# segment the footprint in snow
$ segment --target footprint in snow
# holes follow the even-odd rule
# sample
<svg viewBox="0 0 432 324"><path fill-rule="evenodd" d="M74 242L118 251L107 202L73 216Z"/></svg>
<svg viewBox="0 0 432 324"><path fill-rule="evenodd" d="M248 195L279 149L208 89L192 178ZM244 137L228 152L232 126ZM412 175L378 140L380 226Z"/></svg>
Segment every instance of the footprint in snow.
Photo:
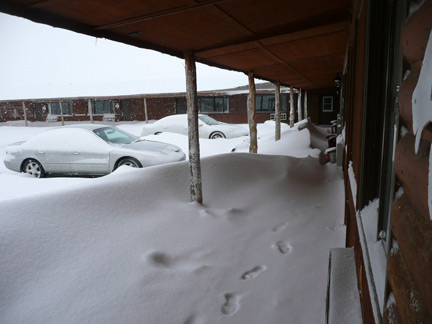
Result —
<svg viewBox="0 0 432 324"><path fill-rule="evenodd" d="M244 273L241 277L241 279L246 280L248 280L256 278L260 273L264 272L267 268L266 266L257 266L252 269Z"/></svg>
<svg viewBox="0 0 432 324"><path fill-rule="evenodd" d="M228 293L224 295L225 298L225 302L222 306L221 310L223 314L228 315L232 315L236 313L239 309L240 308L239 299L240 301L240 296L234 293Z"/></svg>
<svg viewBox="0 0 432 324"><path fill-rule="evenodd" d="M288 225L288 224L289 223L286 222L282 223L274 227L272 231L275 232L279 232L285 229Z"/></svg>
<svg viewBox="0 0 432 324"><path fill-rule="evenodd" d="M153 265L159 267L170 267L174 264L174 260L168 255L162 252L156 251L157 252L153 252L148 255L148 258Z"/></svg>
<svg viewBox="0 0 432 324"><path fill-rule="evenodd" d="M282 254L288 254L291 250L291 245L286 242L280 241L276 243L272 246L276 249Z"/></svg>
<svg viewBox="0 0 432 324"><path fill-rule="evenodd" d="M183 323L184 324L198 324L198 321L196 319L196 315L194 314L190 315Z"/></svg>

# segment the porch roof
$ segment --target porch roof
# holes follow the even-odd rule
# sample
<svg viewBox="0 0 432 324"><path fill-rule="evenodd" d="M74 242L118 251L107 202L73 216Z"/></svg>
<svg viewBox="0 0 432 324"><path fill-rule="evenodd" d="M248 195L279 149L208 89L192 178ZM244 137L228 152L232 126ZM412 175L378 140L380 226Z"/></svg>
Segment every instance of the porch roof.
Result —
<svg viewBox="0 0 432 324"><path fill-rule="evenodd" d="M156 50L168 54L183 58L186 51L194 51L197 61L210 65L227 69L244 72L254 71L256 77L273 82L278 80L283 84L305 89L326 88L334 86L334 78L337 72L342 72L345 53L350 15L351 0L333 0L329 1L315 0L302 1L286 0L151 0L144 1L134 0L103 0L81 1L59 0L1 0L0 11L50 25L97 37L105 38L143 48Z"/></svg>

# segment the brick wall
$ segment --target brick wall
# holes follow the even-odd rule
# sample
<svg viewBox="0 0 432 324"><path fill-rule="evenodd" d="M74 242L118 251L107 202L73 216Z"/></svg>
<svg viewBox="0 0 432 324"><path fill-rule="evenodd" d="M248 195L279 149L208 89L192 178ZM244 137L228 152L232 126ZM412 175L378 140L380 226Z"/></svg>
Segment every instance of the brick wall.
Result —
<svg viewBox="0 0 432 324"><path fill-rule="evenodd" d="M111 100L115 107L116 120L119 121L145 120L144 100L144 96L125 97L111 97L91 98L98 100ZM247 93L243 93L229 96L229 113L209 113L210 116L220 121L228 123L247 123ZM185 97L162 95L160 97L152 96L146 97L148 120L157 120L169 115L176 114L176 99ZM72 115L64 115L64 121L89 121L90 117L88 113L88 98L60 98L63 102L68 101L72 108ZM58 99L48 99L44 100L25 100L28 121L45 121L48 114L48 103L60 100ZM24 116L22 106L22 101L15 100L11 101L0 101L0 121L19 120L24 120ZM309 104L309 116L311 116L313 122L325 121L335 119L335 114L328 118L323 118L319 114L320 101L319 96L330 92L311 91L308 96ZM257 111L257 122L262 123L270 119L271 112L261 112ZM98 121L102 120L103 115L94 115L93 119ZM289 102L287 104L287 118L289 118ZM297 96L295 96L295 110L297 103Z"/></svg>

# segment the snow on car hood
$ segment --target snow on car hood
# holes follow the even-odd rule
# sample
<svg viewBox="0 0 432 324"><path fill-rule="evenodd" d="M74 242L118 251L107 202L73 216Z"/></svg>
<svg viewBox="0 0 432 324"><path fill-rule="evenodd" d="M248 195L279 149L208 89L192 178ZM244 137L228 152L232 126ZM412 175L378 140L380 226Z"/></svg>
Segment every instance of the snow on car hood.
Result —
<svg viewBox="0 0 432 324"><path fill-rule="evenodd" d="M140 141L133 142L129 144L122 144L121 147L129 149L137 150L142 151L148 151L162 153L181 152L180 148L174 145L159 142L146 140L138 140Z"/></svg>

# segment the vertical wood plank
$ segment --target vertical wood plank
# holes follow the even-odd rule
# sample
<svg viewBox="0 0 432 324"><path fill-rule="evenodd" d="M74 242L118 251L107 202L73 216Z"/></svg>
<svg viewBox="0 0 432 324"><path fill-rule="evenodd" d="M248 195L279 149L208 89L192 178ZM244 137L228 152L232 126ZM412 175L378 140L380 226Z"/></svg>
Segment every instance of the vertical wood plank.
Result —
<svg viewBox="0 0 432 324"><path fill-rule="evenodd" d="M63 101L59 100L60 110L61 122L64 127L64 118L63 113L62 102Z"/></svg>
<svg viewBox="0 0 432 324"><path fill-rule="evenodd" d="M290 128L294 127L295 120L294 103L294 99L293 86L290 86L290 118L289 116L290 124Z"/></svg>
<svg viewBox="0 0 432 324"><path fill-rule="evenodd" d="M254 81L254 75L253 71L248 73L249 88L249 92L247 105L248 113L248 120L250 136L250 142L249 153L257 153L257 136L256 113L256 89Z"/></svg>
<svg viewBox="0 0 432 324"><path fill-rule="evenodd" d="M281 114L280 95L280 82L278 81L276 82L275 83L275 130L275 141L276 141L280 140L281 136Z"/></svg>
<svg viewBox="0 0 432 324"><path fill-rule="evenodd" d="M25 126L28 126L27 115L26 109L24 101L22 102L23 110L24 118L25 122Z"/></svg>
<svg viewBox="0 0 432 324"><path fill-rule="evenodd" d="M91 101L92 100L88 99L88 109L91 123L93 123L93 114Z"/></svg>
<svg viewBox="0 0 432 324"><path fill-rule="evenodd" d="M197 92L195 54L191 52L185 52L186 91L187 104L188 126L189 159L190 183L190 199L194 202L202 203L203 199L202 194L202 181L201 176L200 153L199 140L198 117L198 105Z"/></svg>
<svg viewBox="0 0 432 324"><path fill-rule="evenodd" d="M148 122L148 118L147 103L146 98L144 98L144 106L145 120L147 124Z"/></svg>
<svg viewBox="0 0 432 324"><path fill-rule="evenodd" d="M308 102L307 91L305 91L304 96L304 119L308 119L308 109L307 111L308 106Z"/></svg>
<svg viewBox="0 0 432 324"><path fill-rule="evenodd" d="M303 120L302 111L302 91L300 88L298 91L298 99L297 101L298 105L297 109L298 117L298 121L299 121Z"/></svg>

